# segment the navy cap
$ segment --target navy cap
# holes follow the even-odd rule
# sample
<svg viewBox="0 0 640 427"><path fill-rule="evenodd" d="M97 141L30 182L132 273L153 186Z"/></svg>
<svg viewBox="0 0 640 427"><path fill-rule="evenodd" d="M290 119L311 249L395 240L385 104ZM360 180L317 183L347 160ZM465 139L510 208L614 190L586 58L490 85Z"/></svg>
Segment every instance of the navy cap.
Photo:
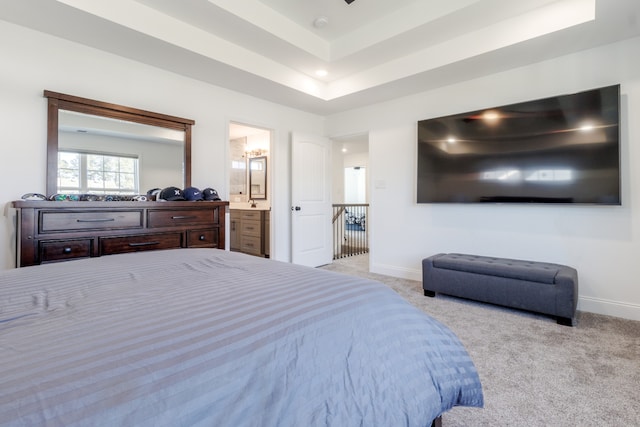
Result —
<svg viewBox="0 0 640 427"><path fill-rule="evenodd" d="M159 197L160 199L168 201L184 201L185 199L184 194L182 190L176 187L166 187L160 192Z"/></svg>
<svg viewBox="0 0 640 427"><path fill-rule="evenodd" d="M212 188L206 188L202 191L204 200L213 201L219 201L221 200L216 190Z"/></svg>
<svg viewBox="0 0 640 427"><path fill-rule="evenodd" d="M189 187L184 189L184 196L186 200L191 201L196 201L203 200L203 194L198 188L194 187Z"/></svg>

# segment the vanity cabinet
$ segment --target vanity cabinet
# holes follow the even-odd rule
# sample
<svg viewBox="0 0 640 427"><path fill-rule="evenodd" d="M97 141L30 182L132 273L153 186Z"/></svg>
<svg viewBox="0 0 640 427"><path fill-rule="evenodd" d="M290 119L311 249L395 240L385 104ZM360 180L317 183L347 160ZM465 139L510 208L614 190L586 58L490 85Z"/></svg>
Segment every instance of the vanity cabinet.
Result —
<svg viewBox="0 0 640 427"><path fill-rule="evenodd" d="M17 231L16 235L17 263L19 267L113 254L151 250L196 247L225 248L225 212L228 202L97 202L14 201L13 206L17 211Z"/></svg>
<svg viewBox="0 0 640 427"><path fill-rule="evenodd" d="M230 237L230 251L240 251L240 210L230 209L230 225L229 229Z"/></svg>
<svg viewBox="0 0 640 427"><path fill-rule="evenodd" d="M232 209L230 212L230 250L263 257L269 257L269 216L270 212L267 210L245 209Z"/></svg>

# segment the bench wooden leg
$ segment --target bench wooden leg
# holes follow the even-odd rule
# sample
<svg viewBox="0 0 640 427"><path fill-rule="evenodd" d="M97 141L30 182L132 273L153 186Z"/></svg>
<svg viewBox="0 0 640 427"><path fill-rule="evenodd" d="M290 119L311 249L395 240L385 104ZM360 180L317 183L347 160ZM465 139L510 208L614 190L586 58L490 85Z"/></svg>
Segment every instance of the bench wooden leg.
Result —
<svg viewBox="0 0 640 427"><path fill-rule="evenodd" d="M573 320L572 318L562 317L557 317L557 324L567 326L573 326Z"/></svg>
<svg viewBox="0 0 640 427"><path fill-rule="evenodd" d="M436 294L435 291L426 290L425 288L424 292L424 296L431 297L435 297Z"/></svg>

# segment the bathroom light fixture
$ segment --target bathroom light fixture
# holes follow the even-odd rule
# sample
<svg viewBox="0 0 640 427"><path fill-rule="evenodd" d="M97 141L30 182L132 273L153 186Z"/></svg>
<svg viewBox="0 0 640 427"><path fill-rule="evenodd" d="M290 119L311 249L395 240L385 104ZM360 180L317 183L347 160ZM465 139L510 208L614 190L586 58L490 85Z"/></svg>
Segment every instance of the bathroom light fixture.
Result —
<svg viewBox="0 0 640 427"><path fill-rule="evenodd" d="M245 153L249 159L250 158L262 156L266 154L266 150L264 150L259 148L255 148L250 150L249 149L245 151Z"/></svg>

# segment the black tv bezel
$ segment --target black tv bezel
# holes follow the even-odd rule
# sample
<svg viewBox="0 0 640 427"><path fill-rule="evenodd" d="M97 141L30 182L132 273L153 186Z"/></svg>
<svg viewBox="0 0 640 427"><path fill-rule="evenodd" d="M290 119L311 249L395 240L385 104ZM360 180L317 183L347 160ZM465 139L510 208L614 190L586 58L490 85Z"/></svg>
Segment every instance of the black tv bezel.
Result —
<svg viewBox="0 0 640 427"><path fill-rule="evenodd" d="M497 106L482 108L460 113L449 114L417 121L416 130L416 153L415 200L418 205L548 205L579 206L622 206L623 202L622 173L622 149L621 128L622 122L621 97L621 84L612 84L573 92L533 99ZM617 150L618 160L617 164L618 186L617 201L609 202L580 202L572 201L565 198L529 197L523 198L507 196L499 196L484 198L480 200L473 200L419 201L420 167L419 150L420 141L419 130L421 122L432 121L474 114L489 110L497 110L528 103L542 102L548 100L582 94L616 87L617 105Z"/></svg>

